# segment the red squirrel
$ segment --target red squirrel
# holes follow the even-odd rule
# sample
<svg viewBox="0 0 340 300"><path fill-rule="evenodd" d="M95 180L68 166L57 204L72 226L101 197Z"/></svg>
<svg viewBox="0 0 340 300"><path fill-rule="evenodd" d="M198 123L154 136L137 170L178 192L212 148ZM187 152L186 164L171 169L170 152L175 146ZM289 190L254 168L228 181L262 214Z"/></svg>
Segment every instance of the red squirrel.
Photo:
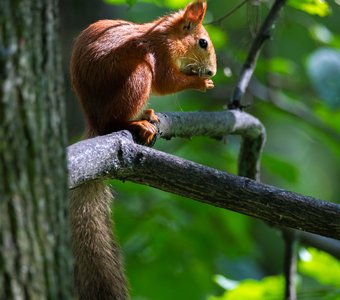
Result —
<svg viewBox="0 0 340 300"><path fill-rule="evenodd" d="M162 95L178 92L187 89L196 89L204 91L214 87L211 77L216 74L216 59L214 47L202 23L206 10L206 2L199 1L190 4L183 10L163 17L153 22L144 24L137 24L120 20L102 20L94 23L82 32L75 42L71 60L71 79L74 90L83 108L87 120L89 136L102 135L123 129L134 129L140 132L141 137L145 137L148 142L155 133L155 128L146 120L137 120L140 116L157 122L157 118L150 109L142 116L150 93Z"/></svg>
<svg viewBox="0 0 340 300"><path fill-rule="evenodd" d="M211 78L216 72L216 57L214 48L208 34L202 24L206 11L207 5L205 1L199 0L190 4L183 10L167 15L149 23L137 24L121 20L103 20L93 23L81 33L75 42L70 65L72 86L83 109L87 122L88 136L104 135L118 130L127 129L135 132L145 144L149 144L156 133L156 127L151 123L158 122L158 118L151 109L144 110L151 93L162 95L178 92L187 89L195 89L203 91L215 87ZM103 300L108 299L129 299L118 246L113 239L109 209L112 196L108 187L101 181L92 181L85 184L71 191L70 213L75 259L75 280L79 299Z"/></svg>

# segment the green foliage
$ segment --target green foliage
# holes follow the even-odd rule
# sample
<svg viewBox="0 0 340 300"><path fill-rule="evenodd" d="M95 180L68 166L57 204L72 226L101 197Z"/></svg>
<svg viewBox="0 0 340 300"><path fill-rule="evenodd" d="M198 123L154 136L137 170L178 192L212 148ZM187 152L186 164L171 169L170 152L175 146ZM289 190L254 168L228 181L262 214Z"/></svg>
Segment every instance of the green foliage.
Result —
<svg viewBox="0 0 340 300"><path fill-rule="evenodd" d="M270 72L276 73L284 75L294 75L296 70L296 65L293 61L286 59L282 57L272 57L274 58L270 59L269 64Z"/></svg>
<svg viewBox="0 0 340 300"><path fill-rule="evenodd" d="M300 251L299 255L300 259L298 262L298 272L299 276L296 278L297 294L297 299L311 299L340 300L340 262L330 255L314 248L307 248ZM239 281L231 280L221 275L215 275L214 280L225 292L220 296L212 296L207 299L212 300L237 300L241 299L254 300L270 300L283 299L284 289L284 280L282 276L271 276L265 277L260 280L246 279Z"/></svg>
<svg viewBox="0 0 340 300"><path fill-rule="evenodd" d="M295 183L298 179L299 175L298 172L298 168L293 164L281 158L276 155L272 155L268 153L265 153L262 158L263 167L267 169L267 172L269 172L275 176L278 176L290 183Z"/></svg>
<svg viewBox="0 0 340 300"><path fill-rule="evenodd" d="M103 0L107 3L113 5L117 5L128 4L128 0ZM137 1L132 1L135 2Z"/></svg>
<svg viewBox="0 0 340 300"><path fill-rule="evenodd" d="M211 295L210 299L282 299L282 277L270 275L282 273L282 242L278 233L261 222L233 212L225 211L147 187L133 184L112 181L117 196L114 211L117 230L126 260L126 268L132 288L132 299L206 299ZM277 22L271 38L260 56L251 87L246 97L253 105L246 110L261 120L267 129L267 139L262 161L261 180L266 183L334 202L339 201L340 187L338 181L340 174L340 127L338 54L340 47L340 33L339 29L340 7L337 2L290 0ZM206 25L217 50L219 73L214 77L215 89L204 93L189 91L164 97L153 96L149 105L157 111L176 111L221 110L227 103L236 81L238 73L250 47L252 37L249 31L250 15L256 10L263 20L268 11L266 4L272 1L261 1L261 7L245 6L219 25ZM206 165L236 174L240 139L235 137L219 140L196 137L190 140L176 139L169 141L158 140L155 148ZM334 261L329 261L324 255L307 249L313 259L299 262L299 299L339 299L336 278L340 278ZM150 21L172 9L184 7L189 1L133 0L104 0L115 5L129 4L128 10L120 6L115 12L118 18L139 22ZM239 4L239 0L222 1L209 0L206 22L215 20Z"/></svg>
<svg viewBox="0 0 340 300"><path fill-rule="evenodd" d="M150 188L128 183L113 182L115 190L120 194L114 211L118 234L126 259L127 271L135 296L146 297L150 299L198 299L209 291L214 290L214 284L211 278L215 268L220 265L227 265L231 268L230 259L241 254L248 256L252 247L252 239L249 233L250 219L244 216L240 216L178 197L169 195ZM151 280L159 283L151 289L149 287ZM245 266L248 274L253 272L248 266L249 260ZM195 289L186 288L189 281L194 285ZM225 239L234 246L225 248ZM140 270L144 270L148 276L141 276ZM120 199L129 199L126 201L120 203ZM219 239L222 235L224 239ZM203 259L204 257L213 259Z"/></svg>
<svg viewBox="0 0 340 300"><path fill-rule="evenodd" d="M330 14L330 8L326 1L320 0L290 0L289 3L291 6L306 12L310 14L313 14L321 16L325 16ZM127 4L131 6L137 3L149 3L173 9L178 9L183 7L191 1L189 0L103 0L107 3L113 5L118 5Z"/></svg>
<svg viewBox="0 0 340 300"><path fill-rule="evenodd" d="M333 286L337 288L340 293L340 280L339 282L340 274L340 262L330 255L322 251L318 250L314 248L308 248L300 251L300 261L298 267L299 272L305 275L313 278L323 284ZM338 298L340 300L340 294Z"/></svg>
<svg viewBox="0 0 340 300"><path fill-rule="evenodd" d="M212 299L282 299L283 281L281 276L267 276L281 273L282 257L277 254L280 247L275 231L264 231L262 223L231 212L227 212L146 187L127 183L121 184L113 183L119 195L115 210L117 228L126 258L128 276L133 287L132 294L134 299L205 299L210 295L223 295ZM286 8L273 33L273 40L268 42L265 57L261 55L255 74L256 80L272 89L277 98L272 103L267 94L258 94L250 111L266 125L268 138L262 161L262 180L267 183L324 199L336 201L340 190L338 186L340 155L340 143L333 137L340 134L340 111L332 103L338 92L337 87L329 89L329 85L334 76L330 76L326 64L321 66L316 83L311 76L311 66L321 46L335 52L340 44L338 26L339 10L332 9L333 15L325 16L332 11L327 3L302 1L290 1L291 7ZM218 52L219 70L214 79L217 88L204 94L189 92L163 97L152 97L150 106L159 111L219 110L225 105L235 82L239 66L245 58L251 42L248 32L247 7L223 22L224 26L206 26ZM203 138L188 140L157 141L156 148L197 162L233 173L237 173L237 155L239 148L239 139L229 138L226 143ZM329 287L328 283L314 276L318 260L321 268L330 265L316 255L308 275L300 265L299 299L337 299L331 297L336 289ZM143 2L138 0L135 6L125 12L122 18L138 21L142 10L144 19L151 20L160 15L159 5L174 9L175 4L167 2L157 3L156 13L143 11ZM207 17L212 21L231 9L238 1L227 3L209 0ZM220 285L222 281L238 285L228 289ZM318 90L317 85L324 81L327 93ZM226 78L223 73L224 68L231 69L231 77ZM301 9L309 13L316 13L324 19L300 12ZM156 286L150 287L150 282L157 282ZM263 17L267 11L263 7ZM146 7L151 8L150 0ZM333 98L327 95L332 91ZM176 7L183 7L187 2ZM217 277L213 274L224 274Z"/></svg>
<svg viewBox="0 0 340 300"><path fill-rule="evenodd" d="M206 28L212 41L216 50L220 49L226 46L227 45L228 37L227 32L223 31L220 27L210 25L209 24Z"/></svg>
<svg viewBox="0 0 340 300"><path fill-rule="evenodd" d="M334 36L331 31L329 31L327 27L322 25L323 24L316 24L312 26L309 29L312 38L321 43L328 44L329 44L334 40Z"/></svg>
<svg viewBox="0 0 340 300"><path fill-rule="evenodd" d="M325 0L289 0L289 5L290 5L305 12L313 15L317 15L323 17L329 15L331 11L330 7Z"/></svg>
<svg viewBox="0 0 340 300"><path fill-rule="evenodd" d="M114 5L118 5L127 4L130 6L135 5L137 2L142 3L149 3L154 4L158 6L161 6L173 9L177 9L182 8L191 1L187 0L104 0L106 3Z"/></svg>
<svg viewBox="0 0 340 300"><path fill-rule="evenodd" d="M318 104L314 106L314 111L317 116L326 124L331 128L337 131L340 131L340 121L339 123L340 117L340 110L332 109L325 101L323 102Z"/></svg>
<svg viewBox="0 0 340 300"><path fill-rule="evenodd" d="M255 280L249 279L244 280L237 283L231 284L229 280L220 276L214 279L225 288L226 287L227 291L220 297L211 296L207 299L212 300L238 300L242 299L253 300L268 300L283 299L284 292L284 280L282 276L272 276L266 277L259 281ZM227 285L224 283L229 283Z"/></svg>

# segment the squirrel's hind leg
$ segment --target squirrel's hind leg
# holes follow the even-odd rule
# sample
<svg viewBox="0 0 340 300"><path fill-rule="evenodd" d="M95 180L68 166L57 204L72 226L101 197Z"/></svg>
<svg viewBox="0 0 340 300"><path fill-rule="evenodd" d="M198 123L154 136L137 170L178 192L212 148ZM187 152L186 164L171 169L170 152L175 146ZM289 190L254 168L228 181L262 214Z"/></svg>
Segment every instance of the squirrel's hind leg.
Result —
<svg viewBox="0 0 340 300"><path fill-rule="evenodd" d="M122 129L128 129L134 134L137 139L137 142L142 144L149 145L152 141L157 132L157 128L152 124L160 122L152 109L147 109L144 111L146 105L151 91L152 79L152 72L148 64L142 64L134 65L133 66L133 70L130 74L129 79L124 86L124 91L129 91L116 96L116 99L120 99L121 103L125 103L124 111L120 110L120 112L124 114L123 119L124 119Z"/></svg>

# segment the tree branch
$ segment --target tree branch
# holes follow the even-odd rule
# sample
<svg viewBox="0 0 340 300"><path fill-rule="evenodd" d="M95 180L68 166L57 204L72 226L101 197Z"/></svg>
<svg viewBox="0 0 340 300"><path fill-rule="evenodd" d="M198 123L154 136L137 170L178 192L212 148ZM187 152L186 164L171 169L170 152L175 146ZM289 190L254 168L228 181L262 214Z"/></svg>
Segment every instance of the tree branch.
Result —
<svg viewBox="0 0 340 300"><path fill-rule="evenodd" d="M69 186L73 188L87 181L96 179L111 178L139 183L147 185L206 203L212 205L258 218L277 226L282 226L294 228L338 239L340 238L340 205L311 198L263 184L247 178L232 175L146 147L134 143L130 133L126 131L89 139L68 147Z"/></svg>
<svg viewBox="0 0 340 300"><path fill-rule="evenodd" d="M232 110L233 111L211 112L200 112L178 113L169 112L157 114L160 120L159 129L159 133L160 137L167 139L174 137L183 137L190 138L193 136L208 136L214 138L220 138L229 134L236 134L242 137L241 147L240 149L238 165L239 174L243 176L259 180L260 172L260 157L266 137L265 128L259 120L248 114L240 111Z"/></svg>
<svg viewBox="0 0 340 300"><path fill-rule="evenodd" d="M241 71L238 82L235 88L229 104L229 109L241 108L241 100L245 92L254 71L259 54L262 46L266 40L270 38L270 32L273 25L281 9L287 1L285 0L276 0L271 8L271 9L261 27L252 44L245 63L244 64Z"/></svg>
<svg viewBox="0 0 340 300"><path fill-rule="evenodd" d="M235 110L229 111L225 110L220 112L177 112L157 113L160 122L157 124L158 130L158 136L166 139L170 139L174 137L190 138L193 136L205 136L219 139L227 135L234 134L242 136L241 147L239 157L239 168L244 176L257 179L259 176L259 164L261 152L265 141L265 129L260 121L247 113Z"/></svg>

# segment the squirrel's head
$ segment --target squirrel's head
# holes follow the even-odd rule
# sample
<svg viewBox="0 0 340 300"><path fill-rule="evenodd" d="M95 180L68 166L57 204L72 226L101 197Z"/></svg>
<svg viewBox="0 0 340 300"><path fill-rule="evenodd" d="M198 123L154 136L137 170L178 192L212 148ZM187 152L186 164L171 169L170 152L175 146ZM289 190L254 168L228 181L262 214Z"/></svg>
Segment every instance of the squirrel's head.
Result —
<svg viewBox="0 0 340 300"><path fill-rule="evenodd" d="M214 47L207 32L202 24L208 3L202 0L191 3L183 10L175 14L174 13L175 20L172 29L171 39L173 40L173 46L170 50L175 63L179 67L180 71L188 75L194 75L202 77L213 77L216 73L216 56Z"/></svg>

